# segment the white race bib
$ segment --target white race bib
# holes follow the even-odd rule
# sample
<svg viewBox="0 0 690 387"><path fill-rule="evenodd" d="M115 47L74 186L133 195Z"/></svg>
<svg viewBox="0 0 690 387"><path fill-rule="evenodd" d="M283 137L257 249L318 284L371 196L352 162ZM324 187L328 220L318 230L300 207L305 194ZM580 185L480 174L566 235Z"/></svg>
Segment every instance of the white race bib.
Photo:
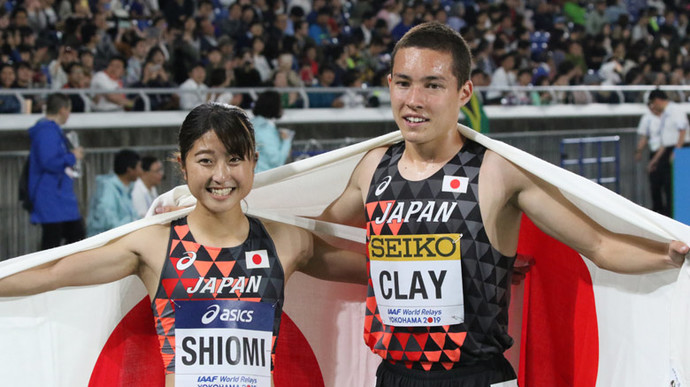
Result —
<svg viewBox="0 0 690 387"><path fill-rule="evenodd" d="M251 387L271 387L271 357L273 325L275 310L273 305L267 303L227 300L186 300L176 301L175 356L175 383L177 387L194 387L236 385Z"/></svg>
<svg viewBox="0 0 690 387"><path fill-rule="evenodd" d="M434 326L458 324L464 322L464 309L460 242L461 234L430 234L426 235L372 235L368 245L370 264L370 273L380 315L385 325L400 326Z"/></svg>

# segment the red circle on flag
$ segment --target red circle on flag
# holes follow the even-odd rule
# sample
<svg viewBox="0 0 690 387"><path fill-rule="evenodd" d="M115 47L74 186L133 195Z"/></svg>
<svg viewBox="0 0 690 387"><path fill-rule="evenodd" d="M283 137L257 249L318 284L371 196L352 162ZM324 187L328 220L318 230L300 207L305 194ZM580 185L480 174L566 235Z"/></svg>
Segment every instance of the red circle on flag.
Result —
<svg viewBox="0 0 690 387"><path fill-rule="evenodd" d="M428 322L430 323L434 322L433 321L432 317L428 317Z"/></svg>
<svg viewBox="0 0 690 387"><path fill-rule="evenodd" d="M254 254L252 258L252 260L255 265L259 265L262 261L262 259L261 255L258 254Z"/></svg>
<svg viewBox="0 0 690 387"><path fill-rule="evenodd" d="M458 189L459 188L461 184L459 179L454 179L450 181L450 187L454 189Z"/></svg>

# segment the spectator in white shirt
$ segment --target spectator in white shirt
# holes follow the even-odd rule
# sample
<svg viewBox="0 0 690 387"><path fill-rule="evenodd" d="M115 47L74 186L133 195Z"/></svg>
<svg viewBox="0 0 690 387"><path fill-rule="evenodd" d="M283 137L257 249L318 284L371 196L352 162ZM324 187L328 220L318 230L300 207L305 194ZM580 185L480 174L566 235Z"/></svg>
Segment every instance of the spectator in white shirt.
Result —
<svg viewBox="0 0 690 387"><path fill-rule="evenodd" d="M204 82L206 75L206 70L204 66L201 62L197 62L188 74L189 78L180 85L179 89L186 92L179 93L180 103L180 108L183 110L191 110L197 106L208 101L209 95L207 91L208 87Z"/></svg>
<svg viewBox="0 0 690 387"><path fill-rule="evenodd" d="M688 137L690 124L686 114L679 106L673 102L669 101L665 92L657 89L652 91L649 96L648 103L649 111L642 116L637 130L639 137L635 158L640 162L645 147L649 148L649 161L646 168L649 176L651 194L652 198L652 210L667 216L671 216L673 212L672 185L672 161L674 149L684 147L689 142Z"/></svg>
<svg viewBox="0 0 690 387"><path fill-rule="evenodd" d="M91 81L91 88L98 90L117 90L123 88L123 79L126 63L123 57L115 56L109 60L108 65L105 70L97 72L93 77ZM127 98L125 94L119 93L113 93L109 94L98 94L94 95L93 99L95 103L94 110L102 112L107 111L122 111L133 108L134 101Z"/></svg>
<svg viewBox="0 0 690 387"><path fill-rule="evenodd" d="M500 66L493 72L489 87L498 87L513 86L516 84L515 61L515 56L511 53L505 53L500 60ZM508 91L494 90L487 91L487 104L500 104L503 97L509 93Z"/></svg>
<svg viewBox="0 0 690 387"><path fill-rule="evenodd" d="M140 218L144 217L153 201L158 196L157 187L161 182L164 176L164 170L162 162L157 158L153 156L146 156L141 159L141 163L143 172L135 182L132 192L132 200L135 211Z"/></svg>

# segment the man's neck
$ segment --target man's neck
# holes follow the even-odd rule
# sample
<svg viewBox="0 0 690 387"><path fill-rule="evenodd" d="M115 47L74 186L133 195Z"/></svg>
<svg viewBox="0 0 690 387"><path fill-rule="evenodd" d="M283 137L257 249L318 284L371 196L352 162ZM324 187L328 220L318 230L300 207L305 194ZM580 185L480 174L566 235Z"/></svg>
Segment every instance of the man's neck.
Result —
<svg viewBox="0 0 690 387"><path fill-rule="evenodd" d="M56 115L46 115L45 118L47 120L53 121L59 125L63 125L62 124L58 116Z"/></svg>
<svg viewBox="0 0 690 387"><path fill-rule="evenodd" d="M118 178L126 188L128 186L131 184L131 180L128 178L126 174L122 174L124 175L117 175Z"/></svg>

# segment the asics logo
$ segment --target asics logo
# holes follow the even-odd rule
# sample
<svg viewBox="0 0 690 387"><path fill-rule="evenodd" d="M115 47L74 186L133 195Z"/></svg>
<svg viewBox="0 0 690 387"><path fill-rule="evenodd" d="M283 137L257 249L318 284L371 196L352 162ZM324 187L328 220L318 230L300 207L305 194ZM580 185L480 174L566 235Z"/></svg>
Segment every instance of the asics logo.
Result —
<svg viewBox="0 0 690 387"><path fill-rule="evenodd" d="M375 191L375 195L378 196L382 194L386 189L392 180L392 176L386 176L383 180L377 187Z"/></svg>
<svg viewBox="0 0 690 387"><path fill-rule="evenodd" d="M231 322L243 322L250 323L253 319L253 310L231 309L221 308L219 305L215 304L208 307L208 311L201 317L201 322L206 325L212 323L217 317L220 321Z"/></svg>
<svg viewBox="0 0 690 387"><path fill-rule="evenodd" d="M176 268L181 271L185 270L191 266L194 262L195 261L197 256L196 252L190 251L185 252L186 255L181 258L176 264Z"/></svg>

